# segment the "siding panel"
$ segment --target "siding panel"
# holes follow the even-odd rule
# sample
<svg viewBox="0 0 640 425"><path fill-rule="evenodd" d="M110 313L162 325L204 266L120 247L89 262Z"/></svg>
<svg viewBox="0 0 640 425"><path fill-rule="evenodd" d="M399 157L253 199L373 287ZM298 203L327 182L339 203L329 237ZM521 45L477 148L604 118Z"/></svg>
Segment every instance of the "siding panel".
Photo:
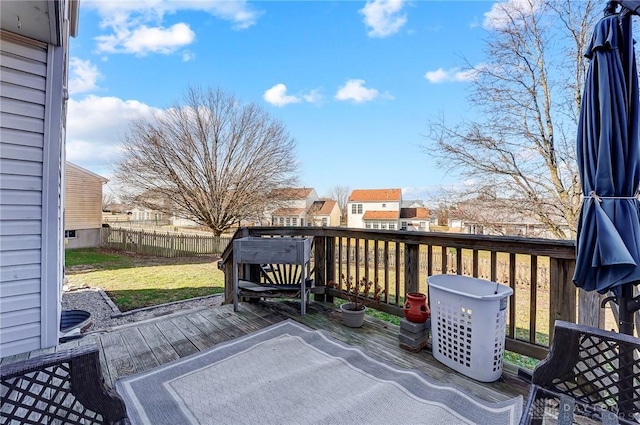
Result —
<svg viewBox="0 0 640 425"><path fill-rule="evenodd" d="M46 63L47 60L46 49L31 45L27 45L14 41L8 41L4 38L0 38L0 51L4 54L27 58L39 62Z"/></svg>
<svg viewBox="0 0 640 425"><path fill-rule="evenodd" d="M42 206L26 206L4 205L0 212L0 220L31 220L40 219L42 215Z"/></svg>
<svg viewBox="0 0 640 425"><path fill-rule="evenodd" d="M0 139L4 143L10 144L27 146L41 148L41 150L44 146L44 138L42 134L34 133L25 133L18 130L10 129L1 127L0 130Z"/></svg>
<svg viewBox="0 0 640 425"><path fill-rule="evenodd" d="M5 265L4 260L1 267L0 265L0 280L2 281L1 285L4 286L8 282L18 281L23 280L38 279L41 277L40 264L20 265L15 266ZM4 294L0 298L0 303L4 298ZM0 311L2 311L1 307Z"/></svg>
<svg viewBox="0 0 640 425"><path fill-rule="evenodd" d="M41 235L13 235L11 236L3 236L0 242L0 251L23 250L27 250L40 249L41 243ZM6 260L3 258L1 264L4 264ZM3 286L3 296L5 289Z"/></svg>
<svg viewBox="0 0 640 425"><path fill-rule="evenodd" d="M12 175L2 175L2 177L0 180L0 189L27 190L25 191L33 190L38 191L42 191L42 177L32 177Z"/></svg>
<svg viewBox="0 0 640 425"><path fill-rule="evenodd" d="M2 314L2 320L0 323L0 328L2 329L9 328L13 327L18 328L28 324L39 322L40 314L40 308L33 308L31 309L27 309L4 314Z"/></svg>
<svg viewBox="0 0 640 425"><path fill-rule="evenodd" d="M2 52L0 54L0 58L3 67L11 69L27 75L31 74L43 77L46 77L46 51L44 61L30 59L23 56Z"/></svg>
<svg viewBox="0 0 640 425"><path fill-rule="evenodd" d="M41 193L34 191L20 191L16 190L2 189L0 192L0 205L41 205ZM0 164L2 164L1 160Z"/></svg>
<svg viewBox="0 0 640 425"><path fill-rule="evenodd" d="M49 277L51 266L47 271L47 276L43 276L43 229L50 233L49 227L43 225L43 195L50 195L43 189L45 153L50 150L55 154L60 145L61 98L53 92L61 88L63 63L55 58L61 58L62 49L44 44L2 37L0 44L0 235L3 239L0 243L0 348L5 355L41 348L45 344L52 344L52 335L57 342L57 333L50 335L48 330L56 328L55 317L50 313L56 311L55 305L48 303L43 306L43 294L56 294L57 288L49 288L51 284L56 285L56 279ZM53 131L47 142L45 147L45 131ZM58 168L53 155L52 169ZM50 88L49 105L45 106ZM51 174L46 180L51 181Z"/></svg>
<svg viewBox="0 0 640 425"><path fill-rule="evenodd" d="M0 82L0 96L10 98L21 100L28 102L36 103L45 105L45 92L43 91L22 86L15 84Z"/></svg>
<svg viewBox="0 0 640 425"><path fill-rule="evenodd" d="M19 221L10 221L4 222L0 221L0 236L4 237L14 235L40 235L41 233L42 225L41 220L21 220Z"/></svg>
<svg viewBox="0 0 640 425"><path fill-rule="evenodd" d="M10 266L24 265L37 264L41 259L41 253L40 249L34 249L30 250L20 250L6 251L2 253L2 265L12 265Z"/></svg>
<svg viewBox="0 0 640 425"><path fill-rule="evenodd" d="M21 175L25 175L38 177L42 177L42 162L35 162L17 161L9 159L2 158L2 155L0 155L0 168L4 174Z"/></svg>
<svg viewBox="0 0 640 425"><path fill-rule="evenodd" d="M29 339L35 337L39 337L40 333L40 324L36 322L36 323L25 324L23 325L0 329L0 344L4 345L8 341L13 341ZM5 314L0 315L0 316L3 322Z"/></svg>
<svg viewBox="0 0 640 425"><path fill-rule="evenodd" d="M79 167L67 164L65 174L65 230L92 229L97 229L101 227L102 221L102 190L103 180L92 173L86 171Z"/></svg>
<svg viewBox="0 0 640 425"><path fill-rule="evenodd" d="M3 283L2 289L2 293L3 297L11 297L23 294L29 294L38 293L40 288L40 279L32 279L30 280L25 280L6 283Z"/></svg>
<svg viewBox="0 0 640 425"><path fill-rule="evenodd" d="M26 74L19 71L1 66L0 71L2 74L2 80L8 83L13 84L19 86L23 86L38 90L45 91L46 85L46 78L38 75L32 74Z"/></svg>
<svg viewBox="0 0 640 425"><path fill-rule="evenodd" d="M38 104L19 101L14 99L4 98L0 98L0 112L29 117L44 120L45 114L44 106ZM5 118L3 115L3 121L2 125L5 126Z"/></svg>
<svg viewBox="0 0 640 425"><path fill-rule="evenodd" d="M0 300L0 311L2 311L2 317L6 313L28 309L35 308L39 308L40 304L40 295L36 293L37 294L30 294L8 297L3 296Z"/></svg>
<svg viewBox="0 0 640 425"><path fill-rule="evenodd" d="M25 116L3 113L2 118L2 126L5 128L14 129L23 131L30 132L40 133L44 131L44 120L40 119L33 118Z"/></svg>

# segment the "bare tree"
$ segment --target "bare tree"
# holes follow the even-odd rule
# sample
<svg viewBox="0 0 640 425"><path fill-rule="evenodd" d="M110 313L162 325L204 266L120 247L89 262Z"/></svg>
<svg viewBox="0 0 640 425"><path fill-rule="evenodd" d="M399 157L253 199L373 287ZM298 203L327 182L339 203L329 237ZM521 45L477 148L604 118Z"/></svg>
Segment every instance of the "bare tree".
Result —
<svg viewBox="0 0 640 425"><path fill-rule="evenodd" d="M469 98L470 106L479 112L480 120L468 121L452 126L442 119L431 121L429 138L437 147L425 146L429 153L438 157L440 164L474 182L459 194L461 198L493 197L496 208L525 214L546 226L552 234L559 238L574 237L580 204L580 189L575 151L577 123L587 62L583 56L598 10L594 10L595 1L545 0L525 0L496 3L492 15L495 19L486 28L485 50L487 62L470 70L476 75Z"/></svg>
<svg viewBox="0 0 640 425"><path fill-rule="evenodd" d="M336 201L340 210L341 216L341 220L340 218L341 225L346 225L347 217L347 208L348 200L351 190L349 186L337 185L329 191L328 197Z"/></svg>
<svg viewBox="0 0 640 425"><path fill-rule="evenodd" d="M139 205L191 220L208 227L217 235L246 220L259 221L263 216L268 194L275 188L287 187L295 183L297 164L294 153L295 143L283 126L255 104L244 104L234 97L218 89L188 88L182 102L156 115L153 119L138 121L131 125L122 145L124 154L116 166L116 178L133 195L132 199Z"/></svg>
<svg viewBox="0 0 640 425"><path fill-rule="evenodd" d="M113 194L104 192L102 194L102 211L106 211L110 210L111 205L115 202L115 198Z"/></svg>

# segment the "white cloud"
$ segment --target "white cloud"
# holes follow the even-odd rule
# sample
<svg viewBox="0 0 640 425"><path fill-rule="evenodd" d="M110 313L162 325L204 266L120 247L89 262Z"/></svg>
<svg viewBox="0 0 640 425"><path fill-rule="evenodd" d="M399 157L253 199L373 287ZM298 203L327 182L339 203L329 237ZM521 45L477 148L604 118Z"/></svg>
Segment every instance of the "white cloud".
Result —
<svg viewBox="0 0 640 425"><path fill-rule="evenodd" d="M184 62L188 62L195 59L195 53L186 50L182 52L182 59Z"/></svg>
<svg viewBox="0 0 640 425"><path fill-rule="evenodd" d="M190 44L195 40L195 34L187 24L183 22L176 23L169 27L163 24L165 16L181 11L192 11L208 13L222 20L230 21L235 29L242 29L247 28L255 24L259 14L249 6L247 0L225 1L187 0L147 0L127 1L83 0L83 7L96 9L101 19L99 27L107 33L96 37L98 51L108 53L132 53L138 55L153 53L170 54L181 48Z"/></svg>
<svg viewBox="0 0 640 425"><path fill-rule="evenodd" d="M425 79L434 84L438 84L448 82L465 82L474 81L477 77L479 69L484 65L479 65L474 68L467 70L462 70L459 68L453 68L446 70L439 68L434 71L429 71L425 73Z"/></svg>
<svg viewBox="0 0 640 425"><path fill-rule="evenodd" d="M342 86L338 90L335 96L335 99L343 101L352 101L356 103L360 103L373 100L380 95L379 90L364 87L365 81L360 79L350 79Z"/></svg>
<svg viewBox="0 0 640 425"><path fill-rule="evenodd" d="M285 84L279 83L269 89L265 91L263 97L265 101L275 106L281 107L293 103L298 103L302 100L300 98L295 96L287 95L287 88Z"/></svg>
<svg viewBox="0 0 640 425"><path fill-rule="evenodd" d="M195 34L186 23L178 23L168 28L156 27L148 27L143 25L131 31L127 28L122 28L116 31L114 34L96 37L98 44L98 51L109 53L132 53L141 56L150 53L155 53L170 54L182 47L191 44L195 38Z"/></svg>
<svg viewBox="0 0 640 425"><path fill-rule="evenodd" d="M115 160L120 149L119 141L132 121L142 118L150 118L161 110L135 100L124 100L114 97L102 97L90 95L81 100L70 99L68 103L66 156L69 161L91 170L101 168Z"/></svg>
<svg viewBox="0 0 640 425"><path fill-rule="evenodd" d="M324 98L324 96L320 93L320 89L314 89L307 92L308 93L302 95L302 97L306 102L311 103L321 103Z"/></svg>
<svg viewBox="0 0 640 425"><path fill-rule="evenodd" d="M483 27L486 29L501 29L506 27L511 22L517 24L521 22L523 16L527 16L536 12L540 7L541 0L504 0L493 4L491 10L485 13L484 16Z"/></svg>
<svg viewBox="0 0 640 425"><path fill-rule="evenodd" d="M279 83L264 92L263 99L268 103L278 107L284 106L288 104L304 102L311 103L318 103L322 101L323 97L320 93L319 89L313 89L306 93L300 94L296 96L287 94L287 89L286 85Z"/></svg>
<svg viewBox="0 0 640 425"><path fill-rule="evenodd" d="M358 12L365 16L363 20L369 29L368 34L371 37L378 37L382 38L398 32L402 26L406 25L407 19L406 15L402 11L406 0L368 0L365 6Z"/></svg>
<svg viewBox="0 0 640 425"><path fill-rule="evenodd" d="M88 60L82 60L76 57L72 57L69 61L70 68L69 75L70 73L69 84L69 93L74 94L88 92L98 89L97 82L102 76L98 70L97 66L93 64Z"/></svg>

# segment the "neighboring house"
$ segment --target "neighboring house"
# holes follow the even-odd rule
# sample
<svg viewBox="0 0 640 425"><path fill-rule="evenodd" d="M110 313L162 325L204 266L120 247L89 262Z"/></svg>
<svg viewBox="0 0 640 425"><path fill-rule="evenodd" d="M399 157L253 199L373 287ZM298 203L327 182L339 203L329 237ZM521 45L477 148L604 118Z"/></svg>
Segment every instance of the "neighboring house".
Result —
<svg viewBox="0 0 640 425"><path fill-rule="evenodd" d="M0 104L0 248L2 259L0 266L0 352L2 357L53 346L58 344L64 259L63 214L65 133L69 36L76 36L79 2L75 0L42 1L0 1L0 83L2 87Z"/></svg>
<svg viewBox="0 0 640 425"><path fill-rule="evenodd" d="M166 221L167 217L165 213L159 211L146 208L142 207L135 207L128 210L130 217L130 221L135 222L143 222L156 223L162 221Z"/></svg>
<svg viewBox="0 0 640 425"><path fill-rule="evenodd" d="M268 196L271 206L267 213L271 218L271 226L306 226L307 213L312 206L319 198L314 188L284 188L272 190Z"/></svg>
<svg viewBox="0 0 640 425"><path fill-rule="evenodd" d="M361 228L382 229L397 230L402 200L402 196L401 189L356 189L351 192L347 204L347 226L353 228Z"/></svg>
<svg viewBox="0 0 640 425"><path fill-rule="evenodd" d="M402 208L400 214L400 230L405 230L430 231L430 213L428 209L423 207L416 207L412 208Z"/></svg>
<svg viewBox="0 0 640 425"><path fill-rule="evenodd" d="M521 212L509 211L503 208L497 207L489 200L476 199L472 201L458 203L455 209L449 211L449 224L450 230L464 233L486 235L515 236L534 238L541 238L558 239L545 224ZM561 226L568 239L570 236L570 230L568 225Z"/></svg>
<svg viewBox="0 0 640 425"><path fill-rule="evenodd" d="M341 213L338 204L335 200L321 200L313 203L307 214L308 215L307 220L309 226L320 226L325 227L329 226L336 227L340 226Z"/></svg>
<svg viewBox="0 0 640 425"><path fill-rule="evenodd" d="M109 180L69 162L66 162L65 173L64 227L65 233L65 248L69 249L74 248L95 247L101 245L100 233L102 225L102 186Z"/></svg>

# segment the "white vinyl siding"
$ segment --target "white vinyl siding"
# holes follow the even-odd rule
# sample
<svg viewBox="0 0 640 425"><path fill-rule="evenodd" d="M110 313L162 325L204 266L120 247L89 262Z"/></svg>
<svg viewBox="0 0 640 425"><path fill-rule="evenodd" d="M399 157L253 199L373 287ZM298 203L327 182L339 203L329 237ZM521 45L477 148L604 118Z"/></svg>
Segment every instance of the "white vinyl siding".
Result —
<svg viewBox="0 0 640 425"><path fill-rule="evenodd" d="M40 348L57 340L57 333L52 333L57 327L57 319L49 312L43 317L44 312L52 308L43 308L43 297L58 292L59 288L42 289L46 285L54 285L58 280L56 275L47 276L50 271L43 269L43 258L55 259L59 254L55 252L46 253L42 248L44 242L55 237L55 233L43 233L47 227L42 219L51 213L57 214L58 208L45 202L46 197L52 195L48 187L50 174L44 164L46 155L60 153L60 112L46 110L45 104L48 94L47 77L51 70L47 65L54 55L45 44L22 41L3 32L0 44L0 252L0 347L4 356ZM46 137L46 133L57 126L58 131ZM45 319L52 319L53 323L45 324Z"/></svg>

